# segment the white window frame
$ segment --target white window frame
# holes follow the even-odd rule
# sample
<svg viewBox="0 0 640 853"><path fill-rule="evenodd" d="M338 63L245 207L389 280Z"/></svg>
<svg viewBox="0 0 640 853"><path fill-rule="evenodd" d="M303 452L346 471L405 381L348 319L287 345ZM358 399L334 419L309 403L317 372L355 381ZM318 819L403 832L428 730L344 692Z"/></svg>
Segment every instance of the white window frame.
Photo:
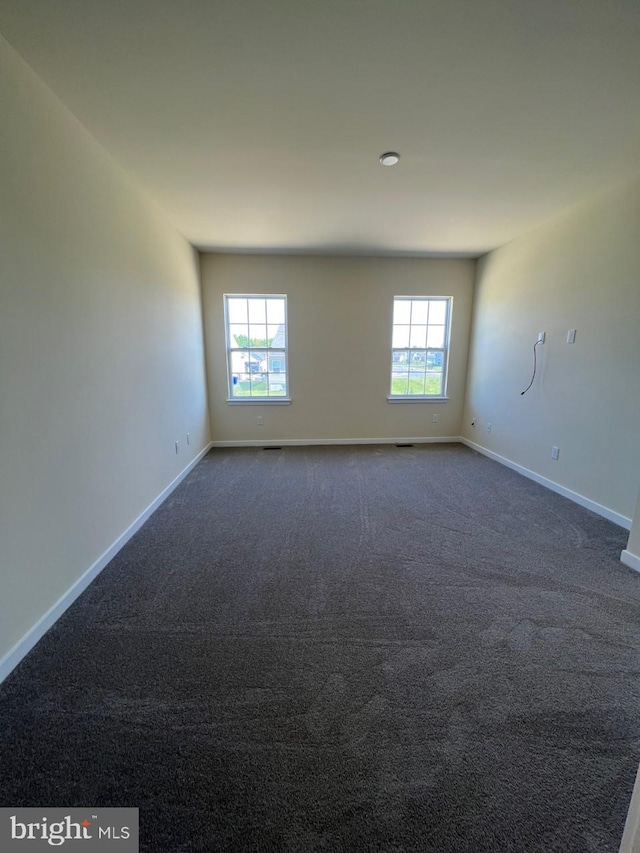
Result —
<svg viewBox="0 0 640 853"><path fill-rule="evenodd" d="M290 380L288 365L288 300L286 294L259 293L223 293L227 383L227 403L233 405L287 405L291 403ZM228 312L228 300L233 298L258 299L275 299L284 300L284 345L276 348L268 347L239 347L232 344L230 337L230 326ZM232 352L248 350L263 352L268 365L270 352L275 351L283 353L284 365L283 373L286 377L287 396L233 396L233 374L231 358Z"/></svg>
<svg viewBox="0 0 640 853"><path fill-rule="evenodd" d="M388 403L409 403L444 402L448 401L447 391L450 345L453 305L453 297L449 296L395 295L392 304L391 329L391 358ZM419 351L432 352L443 352L443 366L441 390L440 394L407 395L393 394L392 390L394 374L393 370L394 362L393 355L396 351L400 352L411 351L411 347L393 347L394 310L396 302L401 300L430 302L431 301L446 302L447 306L445 320L445 338L443 347L419 347Z"/></svg>

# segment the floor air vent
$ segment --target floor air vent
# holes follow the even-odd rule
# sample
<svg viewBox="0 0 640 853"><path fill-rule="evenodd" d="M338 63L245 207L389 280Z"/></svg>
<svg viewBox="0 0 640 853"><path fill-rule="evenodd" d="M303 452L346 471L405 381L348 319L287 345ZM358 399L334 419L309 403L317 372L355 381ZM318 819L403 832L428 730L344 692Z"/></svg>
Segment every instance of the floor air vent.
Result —
<svg viewBox="0 0 640 853"><path fill-rule="evenodd" d="M267 446L263 447L263 450L282 450L282 447L280 446Z"/></svg>
<svg viewBox="0 0 640 853"><path fill-rule="evenodd" d="M413 447L414 445L410 443L399 443L394 445L396 446L394 447L400 448L404 448Z"/></svg>

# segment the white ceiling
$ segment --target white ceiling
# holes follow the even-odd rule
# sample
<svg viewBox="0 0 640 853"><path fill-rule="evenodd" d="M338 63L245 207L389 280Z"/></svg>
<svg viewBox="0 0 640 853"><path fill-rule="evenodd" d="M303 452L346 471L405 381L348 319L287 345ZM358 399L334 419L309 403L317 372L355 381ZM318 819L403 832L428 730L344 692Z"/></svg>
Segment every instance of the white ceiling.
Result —
<svg viewBox="0 0 640 853"><path fill-rule="evenodd" d="M185 236L197 246L214 250L445 254L478 255L505 242L578 199L640 173L640 2L633 0L212 0L0 0L0 31L114 157L135 174ZM377 157L389 148L402 153L399 166L382 168Z"/></svg>

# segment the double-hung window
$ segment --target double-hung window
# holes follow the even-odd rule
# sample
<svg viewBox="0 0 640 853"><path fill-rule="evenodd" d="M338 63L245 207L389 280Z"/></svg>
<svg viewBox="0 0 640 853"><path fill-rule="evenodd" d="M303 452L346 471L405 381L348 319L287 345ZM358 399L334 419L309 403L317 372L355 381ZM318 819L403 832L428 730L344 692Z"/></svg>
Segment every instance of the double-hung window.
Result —
<svg viewBox="0 0 640 853"><path fill-rule="evenodd" d="M442 399L446 397L447 374L452 301L451 297L419 297L395 296L393 314L391 379L390 400Z"/></svg>
<svg viewBox="0 0 640 853"><path fill-rule="evenodd" d="M252 295L228 294L224 296L228 383L228 400L234 402L289 402L287 358L287 295Z"/></svg>

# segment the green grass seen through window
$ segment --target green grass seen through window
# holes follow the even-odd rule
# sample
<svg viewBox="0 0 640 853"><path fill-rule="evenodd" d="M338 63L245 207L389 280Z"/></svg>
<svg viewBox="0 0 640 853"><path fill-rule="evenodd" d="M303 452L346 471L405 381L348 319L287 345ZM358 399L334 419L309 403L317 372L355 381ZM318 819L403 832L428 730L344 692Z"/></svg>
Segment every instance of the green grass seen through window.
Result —
<svg viewBox="0 0 640 853"><path fill-rule="evenodd" d="M392 395L407 395L411 396L432 395L436 396L441 394L441 376L427 376L425 385L421 380L413 379L409 379L407 389L407 379L403 378L392 378L391 391Z"/></svg>

